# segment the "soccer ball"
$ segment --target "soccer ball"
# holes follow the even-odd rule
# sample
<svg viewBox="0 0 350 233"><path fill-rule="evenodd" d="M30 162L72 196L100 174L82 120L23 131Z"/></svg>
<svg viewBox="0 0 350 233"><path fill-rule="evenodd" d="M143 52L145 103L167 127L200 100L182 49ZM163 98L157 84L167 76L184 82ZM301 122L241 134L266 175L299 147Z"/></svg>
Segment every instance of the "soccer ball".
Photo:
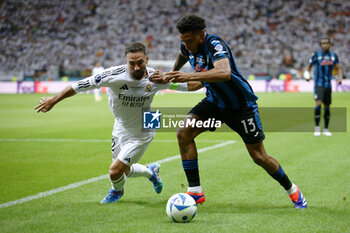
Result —
<svg viewBox="0 0 350 233"><path fill-rule="evenodd" d="M195 200L189 195L184 193L178 193L169 198L168 203L167 201L166 211L169 218L176 222L188 222L192 220L195 216L196 215L197 207Z"/></svg>

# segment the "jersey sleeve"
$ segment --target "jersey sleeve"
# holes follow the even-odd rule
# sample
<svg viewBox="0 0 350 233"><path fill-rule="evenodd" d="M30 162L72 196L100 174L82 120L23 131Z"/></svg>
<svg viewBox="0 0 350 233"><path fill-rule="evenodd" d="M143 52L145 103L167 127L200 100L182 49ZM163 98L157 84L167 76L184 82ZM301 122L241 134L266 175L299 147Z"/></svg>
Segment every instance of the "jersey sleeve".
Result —
<svg viewBox="0 0 350 233"><path fill-rule="evenodd" d="M94 83L94 76L90 76L90 77L83 79L77 82L72 84L72 86L73 90L77 93L82 92L84 92L88 90L91 90L97 87L96 86Z"/></svg>
<svg viewBox="0 0 350 233"><path fill-rule="evenodd" d="M214 63L219 60L225 58L229 58L228 54L229 54L225 44L221 41L216 38L214 38L210 40L208 44L208 51L210 55L213 59L213 63Z"/></svg>
<svg viewBox="0 0 350 233"><path fill-rule="evenodd" d="M312 65L316 64L317 62L317 52L314 52L309 60L309 64Z"/></svg>
<svg viewBox="0 0 350 233"><path fill-rule="evenodd" d="M72 87L76 93L83 92L94 89L102 87L107 87L111 86L115 76L124 71L125 71L125 67L112 67L108 69L107 69L100 73L91 76L72 84Z"/></svg>

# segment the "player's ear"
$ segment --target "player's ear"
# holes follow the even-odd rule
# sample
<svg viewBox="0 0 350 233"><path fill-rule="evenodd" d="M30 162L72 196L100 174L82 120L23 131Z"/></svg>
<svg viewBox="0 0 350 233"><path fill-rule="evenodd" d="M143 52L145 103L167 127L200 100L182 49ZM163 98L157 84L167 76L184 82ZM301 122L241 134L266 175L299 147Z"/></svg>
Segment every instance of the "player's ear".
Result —
<svg viewBox="0 0 350 233"><path fill-rule="evenodd" d="M146 55L146 65L148 63L149 59L148 55L147 57Z"/></svg>

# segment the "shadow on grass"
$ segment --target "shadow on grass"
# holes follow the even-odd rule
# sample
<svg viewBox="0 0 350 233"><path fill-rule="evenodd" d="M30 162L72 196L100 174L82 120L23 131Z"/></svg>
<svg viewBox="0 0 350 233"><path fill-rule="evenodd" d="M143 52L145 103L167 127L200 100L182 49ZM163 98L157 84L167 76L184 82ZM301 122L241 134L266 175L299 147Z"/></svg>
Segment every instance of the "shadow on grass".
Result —
<svg viewBox="0 0 350 233"><path fill-rule="evenodd" d="M285 204L286 205L276 205L270 204L266 205L265 203L261 204L253 203L240 203L236 202L238 203L220 203L212 204L207 206L202 210L208 213L240 213L242 214L249 213L276 212L281 213L285 212L289 214L291 210L294 210L293 206ZM201 208L201 206L199 206L199 211Z"/></svg>
<svg viewBox="0 0 350 233"><path fill-rule="evenodd" d="M92 201L73 202L69 203L69 206L73 206L79 208L86 208L93 207L91 208L102 207L107 207L105 208L112 207L125 208L129 209L132 207L136 207L137 209L137 206L141 207L145 207L153 209L165 208L166 204L166 201L160 200L153 200L151 199L147 200L133 199L127 198L129 199L124 199L122 198L116 203L100 204L100 200Z"/></svg>

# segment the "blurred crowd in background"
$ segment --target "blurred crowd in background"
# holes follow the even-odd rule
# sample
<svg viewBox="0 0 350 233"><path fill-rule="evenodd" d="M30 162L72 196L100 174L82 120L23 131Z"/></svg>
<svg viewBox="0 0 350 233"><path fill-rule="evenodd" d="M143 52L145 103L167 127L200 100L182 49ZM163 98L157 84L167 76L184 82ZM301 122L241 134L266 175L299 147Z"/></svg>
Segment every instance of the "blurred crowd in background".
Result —
<svg viewBox="0 0 350 233"><path fill-rule="evenodd" d="M239 67L269 72L287 68L300 70L304 69L313 51L318 50L320 38L327 36L331 37L333 44L332 50L338 54L344 73L350 72L350 1L338 0L311 0L307 1L297 0L170 0L155 1L151 0L64 0L60 1L42 0L21 1L17 0L1 0L0 5L0 70L21 70L28 75L54 67L62 72L66 70L76 70L80 72L92 68L94 63L101 62L106 67L124 63L124 49L126 44L135 41L143 41L147 44L150 60L174 60L179 50L180 42L176 28L176 21L185 14L194 13L206 18L208 33L216 33L227 41L231 48Z"/></svg>

